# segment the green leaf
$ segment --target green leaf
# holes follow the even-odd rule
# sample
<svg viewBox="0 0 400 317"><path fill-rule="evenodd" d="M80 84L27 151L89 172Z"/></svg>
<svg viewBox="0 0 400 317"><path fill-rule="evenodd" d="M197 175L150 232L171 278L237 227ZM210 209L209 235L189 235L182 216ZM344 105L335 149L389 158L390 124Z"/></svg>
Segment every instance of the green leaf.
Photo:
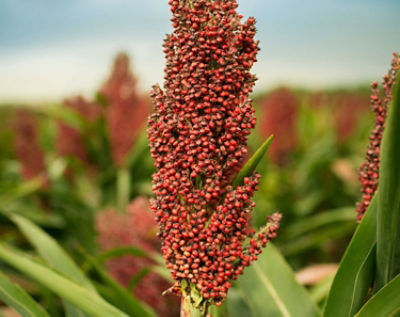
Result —
<svg viewBox="0 0 400 317"><path fill-rule="evenodd" d="M42 264L41 264L26 256L21 254L2 244L0 244L0 258L11 266L22 272L36 281L41 284L79 308L90 316L95 317L107 317L111 316L116 317L127 317L127 315L108 303L96 293L89 289L85 288Z"/></svg>
<svg viewBox="0 0 400 317"><path fill-rule="evenodd" d="M8 191L4 194L0 196L0 206L4 207L5 206L17 200L34 193L38 191L42 187L43 181L44 180L40 177L36 177L28 181L25 181L13 187Z"/></svg>
<svg viewBox="0 0 400 317"><path fill-rule="evenodd" d="M398 76L394 89L392 102L389 108L387 123L383 137L381 152L381 161L379 181L379 192L377 222L377 274L375 288L377 290L382 287L400 272L400 167L400 76Z"/></svg>
<svg viewBox="0 0 400 317"><path fill-rule="evenodd" d="M75 282L93 291L96 289L93 286L90 281L65 251L58 244L54 239L33 223L27 219L17 215L14 215L10 217L16 224L21 231L39 253L53 268L69 277Z"/></svg>
<svg viewBox="0 0 400 317"><path fill-rule="evenodd" d="M399 316L397 315L400 311L400 274L399 274L375 294L361 309L355 316L358 317L378 317Z"/></svg>
<svg viewBox="0 0 400 317"><path fill-rule="evenodd" d="M148 275L151 271L151 268L147 267L141 270L135 275L131 278L128 284L128 291L132 292L138 284L139 283L143 280L144 277Z"/></svg>
<svg viewBox="0 0 400 317"><path fill-rule="evenodd" d="M350 243L342 259L331 288L325 307L323 317L335 317L340 316L342 317L353 316L362 305L366 295L373 282L373 276L375 261L376 229L377 197L378 193L373 199L368 209L354 234Z"/></svg>
<svg viewBox="0 0 400 317"><path fill-rule="evenodd" d="M244 274L237 280L237 287L240 289L245 301L251 312L251 317L268 316L297 317L308 317L319 316L319 311L304 288L295 279L294 273L275 247L270 243L266 249L258 256L258 260L244 270Z"/></svg>
<svg viewBox="0 0 400 317"><path fill-rule="evenodd" d="M257 150L253 155L246 163L239 172L235 178L232 183L233 188L235 188L240 185L243 181L244 178L250 176L253 172L261 160L268 150L273 140L273 135L272 135L268 137L268 138Z"/></svg>
<svg viewBox="0 0 400 317"><path fill-rule="evenodd" d="M118 247L110 249L102 253L98 256L95 258L101 263L109 259L120 257L126 255L130 255L134 257L143 257L147 255L147 253L142 249L138 247L128 246L124 247Z"/></svg>
<svg viewBox="0 0 400 317"><path fill-rule="evenodd" d="M58 244L54 239L37 226L27 219L17 215L9 217L14 221L21 231L35 248L38 252L53 268L69 277L75 282L95 292L95 289L89 280L75 263L63 249ZM85 314L71 304L66 302L64 304L68 317L85 316Z"/></svg>
<svg viewBox="0 0 400 317"><path fill-rule="evenodd" d="M31 296L24 290L15 284L10 281L6 276L0 273L0 299L9 306L16 310L22 317L50 317L41 306L33 300Z"/></svg>
<svg viewBox="0 0 400 317"><path fill-rule="evenodd" d="M60 120L64 123L78 130L82 131L87 125L87 120L80 115L76 110L66 107L58 105L52 105L45 107L34 107L33 110L40 114L50 117L51 119Z"/></svg>
<svg viewBox="0 0 400 317"><path fill-rule="evenodd" d="M255 314L251 312L249 306L246 302L246 298L244 293L243 290L239 289L235 287L231 287L229 290L227 298L227 308L228 312L227 312L229 317L255 316Z"/></svg>

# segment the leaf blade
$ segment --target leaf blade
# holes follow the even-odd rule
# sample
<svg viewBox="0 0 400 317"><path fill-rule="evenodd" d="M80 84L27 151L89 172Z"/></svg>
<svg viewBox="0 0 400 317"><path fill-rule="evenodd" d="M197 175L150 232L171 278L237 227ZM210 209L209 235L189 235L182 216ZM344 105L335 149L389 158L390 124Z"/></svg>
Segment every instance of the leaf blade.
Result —
<svg viewBox="0 0 400 317"><path fill-rule="evenodd" d="M18 286L10 281L4 274L0 272L0 299L9 306L16 310L22 317L49 317L45 310L37 303L33 299L28 293Z"/></svg>
<svg viewBox="0 0 400 317"><path fill-rule="evenodd" d="M237 282L238 288L244 293L246 298L244 300L249 307L253 317L262 316L306 317L319 316L319 311L304 288L298 284L291 269L284 259L273 245L269 244L267 248L259 255L259 259L246 269L245 274L240 277Z"/></svg>
<svg viewBox="0 0 400 317"><path fill-rule="evenodd" d="M94 292L97 292L89 280L70 257L58 244L53 238L46 233L38 226L37 226L29 220L19 215L13 215L9 218L16 224L20 230L35 248L40 255L54 268L67 276L77 283L84 286ZM85 314L69 302L63 302L67 317L85 317Z"/></svg>
<svg viewBox="0 0 400 317"><path fill-rule="evenodd" d="M361 306L367 292L373 281L373 268L375 261L376 229L377 197L378 193L373 199L361 222L356 230L346 251L342 259L335 277L325 306L323 315L324 317L349 316L354 316L354 314Z"/></svg>
<svg viewBox="0 0 400 317"><path fill-rule="evenodd" d="M250 176L253 172L261 160L268 150L273 140L273 135L270 135L267 139L257 150L253 155L246 163L239 172L235 178L232 183L233 188L234 188L241 184L244 178Z"/></svg>
<svg viewBox="0 0 400 317"><path fill-rule="evenodd" d="M358 317L367 317L371 316L378 317L382 317L393 316L400 311L400 274L399 274L387 284L374 295L361 309L355 316Z"/></svg>
<svg viewBox="0 0 400 317"><path fill-rule="evenodd" d="M380 193L378 203L377 240L377 275L375 288L378 290L400 272L400 237L398 233L400 229L400 170L399 168L400 156L400 75L399 74L394 87L394 94L389 110L385 131L383 136L381 154L381 163L379 181L379 189Z"/></svg>
<svg viewBox="0 0 400 317"><path fill-rule="evenodd" d="M96 293L88 289L83 287L71 280L56 272L42 264L39 263L26 256L21 254L2 244L0 244L0 258L5 262L33 279L46 287L61 297L65 299L89 315L95 317L106 317L110 316L121 317L127 317L127 315L108 303Z"/></svg>
<svg viewBox="0 0 400 317"><path fill-rule="evenodd" d="M25 236L35 248L38 252L50 265L76 282L82 284L87 288L95 291L94 287L89 280L70 257L58 244L55 240L46 233L39 227L24 217L17 215L12 215L11 218Z"/></svg>

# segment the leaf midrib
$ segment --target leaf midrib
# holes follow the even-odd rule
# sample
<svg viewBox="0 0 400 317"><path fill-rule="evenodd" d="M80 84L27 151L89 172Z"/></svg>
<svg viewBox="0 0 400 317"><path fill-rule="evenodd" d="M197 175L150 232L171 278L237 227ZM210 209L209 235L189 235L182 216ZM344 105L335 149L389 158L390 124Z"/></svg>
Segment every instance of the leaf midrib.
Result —
<svg viewBox="0 0 400 317"><path fill-rule="evenodd" d="M291 317L291 316L283 301L279 295L276 291L269 279L263 273L257 262L255 262L254 264L253 262L253 267L256 272L260 277L260 279L268 291L284 317Z"/></svg>

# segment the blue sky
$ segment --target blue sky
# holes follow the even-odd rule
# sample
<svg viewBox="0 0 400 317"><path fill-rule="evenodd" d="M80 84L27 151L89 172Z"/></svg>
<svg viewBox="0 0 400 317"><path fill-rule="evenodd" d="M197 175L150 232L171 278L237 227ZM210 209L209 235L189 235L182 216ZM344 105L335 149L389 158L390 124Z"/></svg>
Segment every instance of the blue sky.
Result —
<svg viewBox="0 0 400 317"><path fill-rule="evenodd" d="M107 74L114 55L121 50L127 51L132 58L133 67L140 81L141 88L147 90L156 82L162 82L164 63L164 57L161 49L162 39L171 29L169 20L170 16L167 0L71 0L65 1L43 0L0 0L0 100L20 100L29 101L58 99L73 94L82 93L89 96L101 84ZM284 84L315 88L345 85L355 85L380 78L387 70L392 52L400 50L400 0L238 0L240 13L246 16L256 16L261 50L256 64L253 68L259 79L256 88L260 90Z"/></svg>

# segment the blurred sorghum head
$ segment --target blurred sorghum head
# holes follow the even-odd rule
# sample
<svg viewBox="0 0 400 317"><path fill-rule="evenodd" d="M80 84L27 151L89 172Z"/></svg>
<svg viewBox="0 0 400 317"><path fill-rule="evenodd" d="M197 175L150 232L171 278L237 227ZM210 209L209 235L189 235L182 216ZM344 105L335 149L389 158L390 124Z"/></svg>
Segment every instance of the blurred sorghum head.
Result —
<svg viewBox="0 0 400 317"><path fill-rule="evenodd" d="M169 4L173 15L171 19L174 31L165 38L164 49L166 60L164 91L155 85L152 94L155 111L149 118L148 133L152 155L157 172L153 176L153 190L156 197L151 203L160 227L159 236L162 241L162 252L175 283L174 291L188 297L193 291L202 296L202 304L213 303L220 304L224 299L231 284L257 256L268 241L274 237L281 216L276 213L270 218L271 222L256 235L248 236L248 216L254 206L251 198L257 189L259 175L255 173L245 179L243 184L234 189L230 184L247 152L247 138L256 122L255 112L248 97L256 80L250 69L256 59L259 44L254 39L256 31L254 18L241 22L242 16L236 12L237 1L186 1L170 0Z"/></svg>
<svg viewBox="0 0 400 317"><path fill-rule="evenodd" d="M60 120L58 123L58 132L56 146L57 152L60 156L77 158L83 163L88 164L89 162L83 134L77 129ZM66 107L75 111L83 118L89 122L94 122L101 114L102 110L100 106L93 102L90 102L81 96L77 96L66 99L63 104Z"/></svg>
<svg viewBox="0 0 400 317"><path fill-rule="evenodd" d="M16 154L21 166L21 172L24 179L29 180L37 177L41 177L45 186L46 181L46 171L44 153L40 146L36 119L32 113L27 110L18 110L16 113L13 123L15 133L14 136L14 145Z"/></svg>
<svg viewBox="0 0 400 317"><path fill-rule="evenodd" d="M357 217L360 222L369 205L378 187L379 179L380 155L380 150L382 138L385 126L385 122L389 104L392 98L392 89L396 79L400 66L400 59L399 54L393 52L393 58L391 64L391 68L382 80L383 92L379 89L377 81L371 84L372 91L370 99L371 101L371 107L375 114L375 125L369 137L370 141L367 150L365 160L362 164L359 171L359 178L361 185L362 200L357 205Z"/></svg>
<svg viewBox="0 0 400 317"><path fill-rule="evenodd" d="M116 57L110 77L101 89L100 93L107 100L106 116L112 152L113 161L118 165L122 165L133 144L145 123L149 112L148 102L147 99L137 93L137 82L130 69L129 57L125 53L121 53Z"/></svg>
<svg viewBox="0 0 400 317"><path fill-rule="evenodd" d="M274 133L274 142L272 143L268 152L274 163L282 165L287 161L289 155L296 145L297 141L297 133L296 129L297 117L299 105L299 101L293 92L285 88L281 88L269 94L261 103L262 118L259 130L261 134L265 138Z"/></svg>
<svg viewBox="0 0 400 317"><path fill-rule="evenodd" d="M363 114L368 110L368 97L367 95L344 93L337 96L331 101L333 106L335 125L337 136L338 142L341 143L345 142L352 134L357 126L358 123Z"/></svg>
<svg viewBox="0 0 400 317"><path fill-rule="evenodd" d="M154 216L149 206L148 199L139 197L135 199L127 208L127 213L123 214L114 210L109 210L98 213L96 219L96 226L98 234L98 243L101 250L104 251L118 247L131 246L138 247L148 252L157 252L159 248L159 242L155 235L157 225L154 220ZM175 316L177 304L171 297L161 297L160 293L164 291L168 286L168 282L155 273L149 273L139 282L134 291L136 297L144 301L156 309L160 314L160 316ZM142 270L154 264L148 257L135 257L128 255L120 257L108 260L106 265L111 275L121 284L126 287L132 278Z"/></svg>

